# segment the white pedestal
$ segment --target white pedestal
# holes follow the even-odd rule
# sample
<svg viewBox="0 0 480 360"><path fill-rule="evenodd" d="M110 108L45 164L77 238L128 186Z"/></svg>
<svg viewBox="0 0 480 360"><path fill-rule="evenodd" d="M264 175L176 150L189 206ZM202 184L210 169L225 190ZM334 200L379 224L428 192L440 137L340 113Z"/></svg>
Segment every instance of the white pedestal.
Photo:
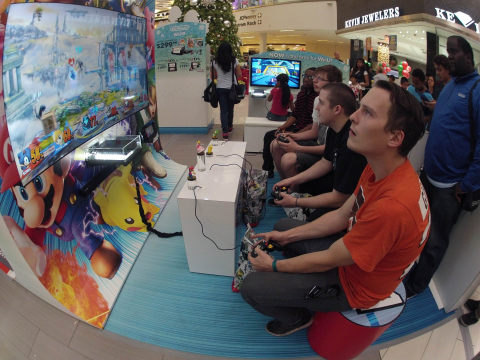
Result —
<svg viewBox="0 0 480 360"><path fill-rule="evenodd" d="M283 125L283 122L272 121L267 119L266 117L246 117L244 125L244 140L247 144L246 151L251 152L258 153L263 151L264 141L263 141L265 133L271 130L276 130L279 126Z"/></svg>
<svg viewBox="0 0 480 360"><path fill-rule="evenodd" d="M243 168L246 146L246 142L229 142L223 143L219 141L219 145L212 148L214 155L206 158L206 172L197 172L195 167L197 179L197 186L203 187L195 189L196 201L193 190L188 190L188 180L178 195L178 204L189 269L192 272L228 276L234 276L235 268L238 257L238 251L232 250L221 251L213 243L202 235L202 228L195 216L195 201L197 216L203 225L204 234L210 238L222 249L233 249L236 245L236 226L241 223L241 197L241 184ZM214 164L224 165L237 164L229 166L210 166ZM237 154L241 157L235 155L227 157L218 156Z"/></svg>

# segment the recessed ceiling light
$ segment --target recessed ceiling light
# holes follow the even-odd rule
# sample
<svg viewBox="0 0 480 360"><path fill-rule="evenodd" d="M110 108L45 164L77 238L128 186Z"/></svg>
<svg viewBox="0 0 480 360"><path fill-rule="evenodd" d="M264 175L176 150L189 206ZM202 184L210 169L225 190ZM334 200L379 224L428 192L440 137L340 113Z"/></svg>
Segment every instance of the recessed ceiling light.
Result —
<svg viewBox="0 0 480 360"><path fill-rule="evenodd" d="M410 36L409 39L412 39Z"/></svg>
<svg viewBox="0 0 480 360"><path fill-rule="evenodd" d="M409 32L410 31L406 31L407 35Z"/></svg>
<svg viewBox="0 0 480 360"><path fill-rule="evenodd" d="M418 31L415 31L416 34Z"/></svg>
<svg viewBox="0 0 480 360"><path fill-rule="evenodd" d="M422 37L420 38L423 40L426 38Z"/></svg>

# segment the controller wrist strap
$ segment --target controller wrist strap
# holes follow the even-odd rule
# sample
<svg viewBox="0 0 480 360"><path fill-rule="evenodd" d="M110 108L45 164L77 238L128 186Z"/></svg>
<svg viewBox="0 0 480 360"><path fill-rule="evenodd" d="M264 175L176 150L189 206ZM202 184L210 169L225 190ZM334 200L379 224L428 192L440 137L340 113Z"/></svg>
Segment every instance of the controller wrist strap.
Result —
<svg viewBox="0 0 480 360"><path fill-rule="evenodd" d="M142 203L139 185L135 176L134 177L134 178L136 186L137 197L138 199L139 211L142 221L147 227L147 231L154 233L156 235L161 238L168 238L176 236L183 236L183 232L166 233L160 232L154 229L153 228L151 223L146 219L145 214Z"/></svg>

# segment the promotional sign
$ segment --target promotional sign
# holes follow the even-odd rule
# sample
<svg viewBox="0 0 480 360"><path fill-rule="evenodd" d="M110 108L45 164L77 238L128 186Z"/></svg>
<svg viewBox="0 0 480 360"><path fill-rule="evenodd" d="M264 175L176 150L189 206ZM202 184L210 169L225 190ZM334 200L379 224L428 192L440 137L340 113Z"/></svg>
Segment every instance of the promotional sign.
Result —
<svg viewBox="0 0 480 360"><path fill-rule="evenodd" d="M101 170L100 166L89 168L70 151L26 186L21 186L16 163L18 158L12 146L17 139L9 132L5 111L5 102L13 114L27 104L22 99L30 100L29 112L35 110L35 124L42 124L40 114L42 102L57 100L62 109L53 109L45 124L62 122L63 133L59 132L55 138L42 135L37 143L45 142L55 148L58 140L68 139L72 118L78 116L78 108L87 115L96 116L108 106L109 114L113 117L138 101L146 102L147 110L131 111L101 135L107 138L136 134L145 122L152 120L157 123L154 38L154 0L148 0L139 4L125 0L107 3L114 11L108 12L110 23L105 16L87 16L101 11L88 6L71 8L56 16L45 2L40 6L27 3L20 15L23 20L15 22L8 32L6 9L10 2L0 2L0 59L6 58L3 64L3 81L0 85L0 214L12 238L38 282L67 309L91 325L102 328L123 285L148 235L147 229L139 214L139 200L144 208L146 219L154 223L170 197L184 169L170 160L162 150L160 142L142 145L138 164L119 167L108 176L94 192L82 197L78 191ZM14 122L22 139L33 126L23 126L21 122ZM84 94L71 94L78 83L88 81ZM48 89L28 95L33 85L49 87L56 86L55 91ZM137 15L135 30L122 28L122 24L131 23L132 14ZM0 270L10 271L5 259L0 253ZM120 94L128 94L130 101L126 104L114 98ZM138 180L141 200L137 199L133 175ZM18 37L4 46L5 34ZM0 236L0 247L13 240ZM11 5L7 18L12 22L14 9ZM90 22L89 26L76 26L77 21ZM142 38L134 41L133 34L141 32ZM12 267L23 266L8 259ZM22 64L31 66L22 74ZM95 37L105 39L94 42ZM105 6L103 1L94 4ZM41 49L34 51L40 42ZM55 116L58 121L49 121Z"/></svg>
<svg viewBox="0 0 480 360"><path fill-rule="evenodd" d="M252 62L255 58L266 59L271 59L292 61L297 61L301 62L301 72L303 73L298 75L303 75L307 69L314 67L314 68L326 65L334 65L342 71L342 78L344 82L348 84L350 70L348 65L342 62L327 56L309 52L303 52L287 50L283 51L271 51L253 55L251 57Z"/></svg>
<svg viewBox="0 0 480 360"><path fill-rule="evenodd" d="M194 71L199 72L204 72L206 68L206 26L202 23L190 23L175 23L159 28L155 31L156 49L155 48L156 67L161 73Z"/></svg>
<svg viewBox="0 0 480 360"><path fill-rule="evenodd" d="M446 10L436 7L435 10L435 14L437 18L448 21L454 23L458 23L462 25L466 28L473 30L480 35L480 22L474 20L469 14L459 11L454 12Z"/></svg>
<svg viewBox="0 0 480 360"><path fill-rule="evenodd" d="M392 51L397 51L397 35L390 35L389 38L389 50Z"/></svg>
<svg viewBox="0 0 480 360"><path fill-rule="evenodd" d="M366 48L369 50L371 50L371 37L367 37L365 41L366 41Z"/></svg>

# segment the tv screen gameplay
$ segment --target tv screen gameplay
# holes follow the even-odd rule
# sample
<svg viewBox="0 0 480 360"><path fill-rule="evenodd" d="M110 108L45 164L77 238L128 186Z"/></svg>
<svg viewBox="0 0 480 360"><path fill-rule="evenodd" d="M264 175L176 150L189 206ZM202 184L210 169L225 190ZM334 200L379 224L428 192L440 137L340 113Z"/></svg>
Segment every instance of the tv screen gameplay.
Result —
<svg viewBox="0 0 480 360"><path fill-rule="evenodd" d="M288 85L292 88L297 89L300 87L301 61L285 60L273 59L251 58L251 75L250 84L251 86L274 87L276 83L276 77L281 74L285 74L289 76L289 80Z"/></svg>
<svg viewBox="0 0 480 360"><path fill-rule="evenodd" d="M4 97L8 130L21 180L24 186L47 168L82 144L123 119L148 106L146 67L146 19L122 13L90 7L56 3L19 3L10 5L5 33L3 65Z"/></svg>

